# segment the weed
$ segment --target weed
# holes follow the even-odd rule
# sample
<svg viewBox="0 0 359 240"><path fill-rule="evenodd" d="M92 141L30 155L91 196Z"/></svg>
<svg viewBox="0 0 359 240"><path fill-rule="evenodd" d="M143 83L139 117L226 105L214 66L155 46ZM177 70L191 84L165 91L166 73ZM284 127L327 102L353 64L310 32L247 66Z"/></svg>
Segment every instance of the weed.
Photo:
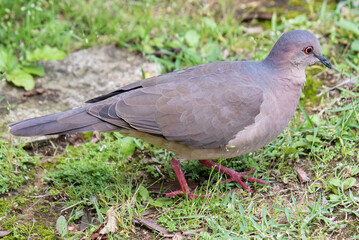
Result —
<svg viewBox="0 0 359 240"><path fill-rule="evenodd" d="M5 141L0 139L0 193L3 193L15 190L22 185L29 179L31 178L34 173L30 171L32 170L31 166L35 166L38 165L38 157L30 157L24 149L21 146L17 147L14 146Z"/></svg>

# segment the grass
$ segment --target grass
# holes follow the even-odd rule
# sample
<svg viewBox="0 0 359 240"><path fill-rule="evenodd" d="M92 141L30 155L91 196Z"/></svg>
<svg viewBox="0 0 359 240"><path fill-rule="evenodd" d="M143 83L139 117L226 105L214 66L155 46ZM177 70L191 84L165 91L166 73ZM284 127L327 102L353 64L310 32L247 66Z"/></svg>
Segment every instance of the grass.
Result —
<svg viewBox="0 0 359 240"><path fill-rule="evenodd" d="M25 183L27 179L33 177L33 171L31 171L33 166L38 164L38 157L31 157L23 150L21 145L17 147L10 145L6 142L4 140L0 140L0 193L4 193L13 190L15 190Z"/></svg>
<svg viewBox="0 0 359 240"><path fill-rule="evenodd" d="M203 63L224 60L262 60L283 31L306 28L318 35L324 54L335 66L334 70L327 70L318 64L307 69L307 82L298 111L285 131L274 141L264 148L253 153L230 160L221 160L222 164L239 171L257 167L256 176L266 180L270 185L254 184L255 195L251 196L240 190L234 191L236 184L219 185L219 181L225 177L201 166L195 161L183 163L182 168L189 180L201 183L200 193L207 194L211 193L213 197L191 201L184 197L164 198L150 188L157 182L174 178L169 163L171 153L151 146L139 140L124 137L118 134L103 134L97 144L91 143L91 135L87 134L80 136L85 143L78 147L68 146L47 156L34 156L45 146L16 145L10 140L0 137L0 222L1 230L13 231L3 239L52 239L56 236L75 239L93 234L101 222L108 220L107 211L113 206L117 215L117 232L108 235L110 239L140 238L136 217L156 220L159 225L172 232L192 232L189 238L206 239L359 239L359 213L358 176L359 172L358 133L359 123L358 104L359 44L358 40L359 7L357 1L326 2L308 1L304 5L297 1L291 1L288 8L279 7L259 9L273 14L271 19L244 21L243 11L237 1L219 1L208 3L193 1L177 1L173 3L165 1L76 1L44 1L6 0L0 2L0 45L13 55L18 64L26 64L30 53L47 46L67 53L96 45L113 44L145 56L161 65L164 72L176 70ZM83 233L72 230L86 214L92 214L90 225ZM303 184L299 181L294 167L301 167L311 180ZM57 231L56 223L61 215L65 216L66 230ZM164 238L159 231L140 229L151 238ZM349 79L354 83L340 84ZM259 33L249 33L259 27ZM6 132L5 122L0 132Z"/></svg>

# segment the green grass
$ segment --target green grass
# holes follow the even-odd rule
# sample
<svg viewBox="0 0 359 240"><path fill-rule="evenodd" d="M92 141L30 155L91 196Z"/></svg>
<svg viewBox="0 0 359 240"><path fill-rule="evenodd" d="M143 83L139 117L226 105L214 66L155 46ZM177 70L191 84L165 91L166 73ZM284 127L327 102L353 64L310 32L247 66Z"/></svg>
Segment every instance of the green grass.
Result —
<svg viewBox="0 0 359 240"><path fill-rule="evenodd" d="M0 140L0 194L15 190L25 183L27 179L33 177L34 173L32 170L34 166L38 165L38 157L30 157L25 150L22 149L22 144L16 147L1 139Z"/></svg>
<svg viewBox="0 0 359 240"><path fill-rule="evenodd" d="M31 60L31 55L47 46L68 54L79 49L105 44L113 44L145 56L151 61L161 64L164 73L203 63L224 60L262 60L283 31L306 29L318 34L323 53L334 64L334 70L328 70L318 64L307 69L307 82L297 113L285 131L274 141L264 148L253 153L233 159L219 161L226 166L242 172L256 166L257 171L254 175L267 181L269 185L254 184L255 196L250 196L242 190L220 195L238 187L233 182L220 186L219 181L226 177L202 166L194 161L182 163L182 168L188 179L202 184L198 191L203 194L213 194L211 198L190 200L184 197L168 199L148 190L153 183L175 178L170 166L171 153L151 146L139 140L124 137L118 134L103 134L99 142L95 144L90 142L91 135L87 134L83 136L85 143L79 147L68 146L63 152L55 151L54 156L38 157L29 156L24 149L24 144L16 145L13 141L0 137L0 192L6 194L0 195L0 230L14 231L3 239L51 239L62 234L57 232L55 224L60 215L65 216L67 226L77 226L83 215L90 212L95 220L83 234L88 238L106 218L106 212L113 206L118 217L117 230L109 239L125 239L138 237L134 220L138 217L156 220L158 224L170 231L195 231L191 237L198 239L358 239L359 199L358 190L359 158L358 69L359 61L359 7L357 1L341 1L338 5L334 2L307 1L304 5L301 1L291 1L288 8L260 8L264 12L274 13L271 20L254 20L244 23L238 1L219 1L212 4L193 1L106 1L51 1L6 0L0 2L0 45L11 57L10 64L15 61L23 67ZM300 183L294 168L299 166L308 174L310 181L304 184ZM70 230L62 233L65 239L80 239L81 233ZM262 32L255 34L247 33L254 27L262 27ZM153 239L162 237L155 231L150 231ZM340 84L346 79L352 79L353 85ZM6 132L6 126L1 126L1 132ZM8 75L2 69L4 80ZM30 153L38 152L25 147ZM334 86L338 94L332 95Z"/></svg>

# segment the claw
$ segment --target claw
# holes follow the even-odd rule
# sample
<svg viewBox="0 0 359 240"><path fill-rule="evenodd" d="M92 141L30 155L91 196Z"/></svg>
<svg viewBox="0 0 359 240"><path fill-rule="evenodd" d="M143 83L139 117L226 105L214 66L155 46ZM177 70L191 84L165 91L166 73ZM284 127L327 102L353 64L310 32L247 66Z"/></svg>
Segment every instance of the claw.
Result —
<svg viewBox="0 0 359 240"><path fill-rule="evenodd" d="M255 178L248 176L248 175L256 170L256 168L252 168L250 171L242 172L237 172L231 169L209 160L199 160L200 163L204 166L210 168L214 167L215 170L225 174L229 176L230 177L226 180L222 181L222 183L225 183L235 181L245 190L252 192L249 188L243 181L247 180L249 182L257 182L263 184L267 184L263 180ZM246 175L246 178L242 177Z"/></svg>
<svg viewBox="0 0 359 240"><path fill-rule="evenodd" d="M235 181L240 185L243 189L252 193L252 192L249 188L243 181L253 182L257 182L262 184L266 184L266 182L260 179L255 178L248 176L257 169L253 167L250 171L242 172L237 172L231 169L209 160L198 160L204 166L210 168L214 167L215 170L223 173L229 176L229 178L221 182L224 183ZM173 191L175 192L166 193L165 197L170 197L181 194L188 196L188 199L192 200L199 197L199 195L194 193L189 188L187 182L181 169L180 163L177 159L172 159L171 165L175 173L181 188L181 190ZM207 195L201 195L200 198L205 198Z"/></svg>

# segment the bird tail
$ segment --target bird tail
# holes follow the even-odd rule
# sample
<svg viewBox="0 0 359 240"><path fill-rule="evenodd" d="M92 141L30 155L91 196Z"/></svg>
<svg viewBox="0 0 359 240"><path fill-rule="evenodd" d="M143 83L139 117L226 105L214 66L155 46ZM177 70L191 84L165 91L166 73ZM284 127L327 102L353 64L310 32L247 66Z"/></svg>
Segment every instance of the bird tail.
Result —
<svg viewBox="0 0 359 240"><path fill-rule="evenodd" d="M86 106L63 112L44 116L20 121L9 124L10 133L16 136L34 136L45 135L62 134L66 134L98 130L99 131L109 131L114 130L119 128L103 121L87 113L87 110L91 105Z"/></svg>

